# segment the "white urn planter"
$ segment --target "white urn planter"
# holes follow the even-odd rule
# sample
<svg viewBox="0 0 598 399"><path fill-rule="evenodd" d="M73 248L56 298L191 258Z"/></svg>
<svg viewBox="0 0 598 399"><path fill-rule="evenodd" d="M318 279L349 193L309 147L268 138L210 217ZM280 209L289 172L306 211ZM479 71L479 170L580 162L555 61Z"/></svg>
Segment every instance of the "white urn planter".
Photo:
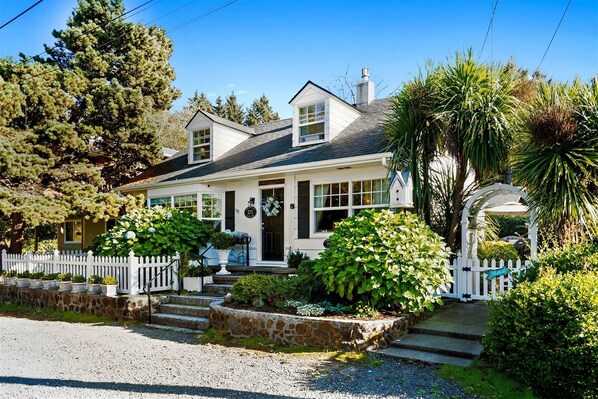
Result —
<svg viewBox="0 0 598 399"><path fill-rule="evenodd" d="M21 288L25 288L29 286L29 279L27 278L17 278L16 281L18 287Z"/></svg>
<svg viewBox="0 0 598 399"><path fill-rule="evenodd" d="M72 282L70 281L59 281L58 283L59 287L59 291L68 292L72 291L71 290L71 286Z"/></svg>
<svg viewBox="0 0 598 399"><path fill-rule="evenodd" d="M203 292L202 277L183 277L183 288L188 291ZM213 276L203 276L203 284L213 284Z"/></svg>
<svg viewBox="0 0 598 399"><path fill-rule="evenodd" d="M102 284L94 284L88 283L87 288L87 292L90 294L99 294L102 292L101 285Z"/></svg>
<svg viewBox="0 0 598 399"><path fill-rule="evenodd" d="M101 290L103 295L108 296L115 296L117 295L116 288L117 290L117 285L101 285Z"/></svg>
<svg viewBox="0 0 598 399"><path fill-rule="evenodd" d="M42 280L43 288L45 290L50 290L55 288L56 286L57 288L57 281L55 280Z"/></svg>
<svg viewBox="0 0 598 399"><path fill-rule="evenodd" d="M215 274L222 275L227 275L232 273L227 270L226 269L226 265L228 264L228 260L231 249L217 249L216 252L218 256L219 262L220 267L221 265L221 269Z"/></svg>
<svg viewBox="0 0 598 399"><path fill-rule="evenodd" d="M16 278L14 277L5 277L5 285L10 286L15 286L16 284Z"/></svg>
<svg viewBox="0 0 598 399"><path fill-rule="evenodd" d="M85 282L82 282L78 283L71 283L71 292L74 293L84 293L86 290L86 284Z"/></svg>
<svg viewBox="0 0 598 399"><path fill-rule="evenodd" d="M29 279L29 288L34 289L38 289L43 287L42 280L40 279Z"/></svg>

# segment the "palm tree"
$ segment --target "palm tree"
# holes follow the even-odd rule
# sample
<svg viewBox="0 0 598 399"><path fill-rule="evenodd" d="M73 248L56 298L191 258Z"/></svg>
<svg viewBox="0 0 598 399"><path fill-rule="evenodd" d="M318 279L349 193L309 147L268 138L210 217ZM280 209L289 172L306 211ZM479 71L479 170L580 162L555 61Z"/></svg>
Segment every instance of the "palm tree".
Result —
<svg viewBox="0 0 598 399"><path fill-rule="evenodd" d="M434 114L434 109L436 105L436 84L437 76L436 71L429 65L424 73L420 72L419 76L404 84L399 94L393 98L389 113L384 123L384 129L390 141L390 146L393 151L392 165L394 170L409 170L413 183L413 198L415 211L424 217L427 224L431 225L431 205L432 191L430 183L430 165L437 155L440 133L439 127Z"/></svg>
<svg viewBox="0 0 598 399"><path fill-rule="evenodd" d="M577 81L570 85L543 83L539 85L537 97L523 117L522 126L527 138L522 148L515 156L513 165L515 181L527 188L533 206L538 210L538 216L541 224L556 233L558 243L573 242L598 233L598 83L595 79L590 85L584 85Z"/></svg>

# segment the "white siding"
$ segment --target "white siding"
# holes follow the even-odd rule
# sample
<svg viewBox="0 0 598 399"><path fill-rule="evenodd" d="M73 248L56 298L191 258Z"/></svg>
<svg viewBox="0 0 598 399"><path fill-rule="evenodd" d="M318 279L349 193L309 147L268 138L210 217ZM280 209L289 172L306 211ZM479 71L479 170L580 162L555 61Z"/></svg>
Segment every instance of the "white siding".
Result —
<svg viewBox="0 0 598 399"><path fill-rule="evenodd" d="M329 103L329 111L327 110L329 116L328 120L329 124L328 140L332 140L361 115L358 111L337 99L331 96Z"/></svg>
<svg viewBox="0 0 598 399"><path fill-rule="evenodd" d="M212 146L213 150L212 159L215 160L219 158L224 154L251 136L248 134L223 125L214 124L212 134L213 145Z"/></svg>

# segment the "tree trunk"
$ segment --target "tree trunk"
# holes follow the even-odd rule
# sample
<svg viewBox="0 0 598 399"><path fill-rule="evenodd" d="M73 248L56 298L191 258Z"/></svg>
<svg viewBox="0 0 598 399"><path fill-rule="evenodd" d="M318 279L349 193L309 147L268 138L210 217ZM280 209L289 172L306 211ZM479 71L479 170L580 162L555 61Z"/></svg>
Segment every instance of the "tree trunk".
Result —
<svg viewBox="0 0 598 399"><path fill-rule="evenodd" d="M12 226L11 224L10 243L9 252L15 254L20 254L22 253L25 237L25 221L20 213L15 212L11 216Z"/></svg>
<svg viewBox="0 0 598 399"><path fill-rule="evenodd" d="M463 158L457 161L457 171L455 185L455 190L453 198L451 221L449 227L449 233L447 241L447 245L454 251L457 247L456 243L457 239L457 234L459 225L464 192L465 182L467 178L467 160Z"/></svg>
<svg viewBox="0 0 598 399"><path fill-rule="evenodd" d="M423 210L424 220L427 225L431 227L431 190L429 174L430 173L429 166L429 160L425 159L423 163Z"/></svg>

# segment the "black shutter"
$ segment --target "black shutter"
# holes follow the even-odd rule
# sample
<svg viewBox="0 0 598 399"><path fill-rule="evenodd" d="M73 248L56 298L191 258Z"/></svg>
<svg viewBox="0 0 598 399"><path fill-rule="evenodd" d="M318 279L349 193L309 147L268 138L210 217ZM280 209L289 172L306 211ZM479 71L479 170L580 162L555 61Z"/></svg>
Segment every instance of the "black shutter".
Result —
<svg viewBox="0 0 598 399"><path fill-rule="evenodd" d="M310 236L310 181L299 181L298 184L298 238L309 238Z"/></svg>
<svg viewBox="0 0 598 399"><path fill-rule="evenodd" d="M225 229L233 231L235 230L235 191L226 191L225 194Z"/></svg>

